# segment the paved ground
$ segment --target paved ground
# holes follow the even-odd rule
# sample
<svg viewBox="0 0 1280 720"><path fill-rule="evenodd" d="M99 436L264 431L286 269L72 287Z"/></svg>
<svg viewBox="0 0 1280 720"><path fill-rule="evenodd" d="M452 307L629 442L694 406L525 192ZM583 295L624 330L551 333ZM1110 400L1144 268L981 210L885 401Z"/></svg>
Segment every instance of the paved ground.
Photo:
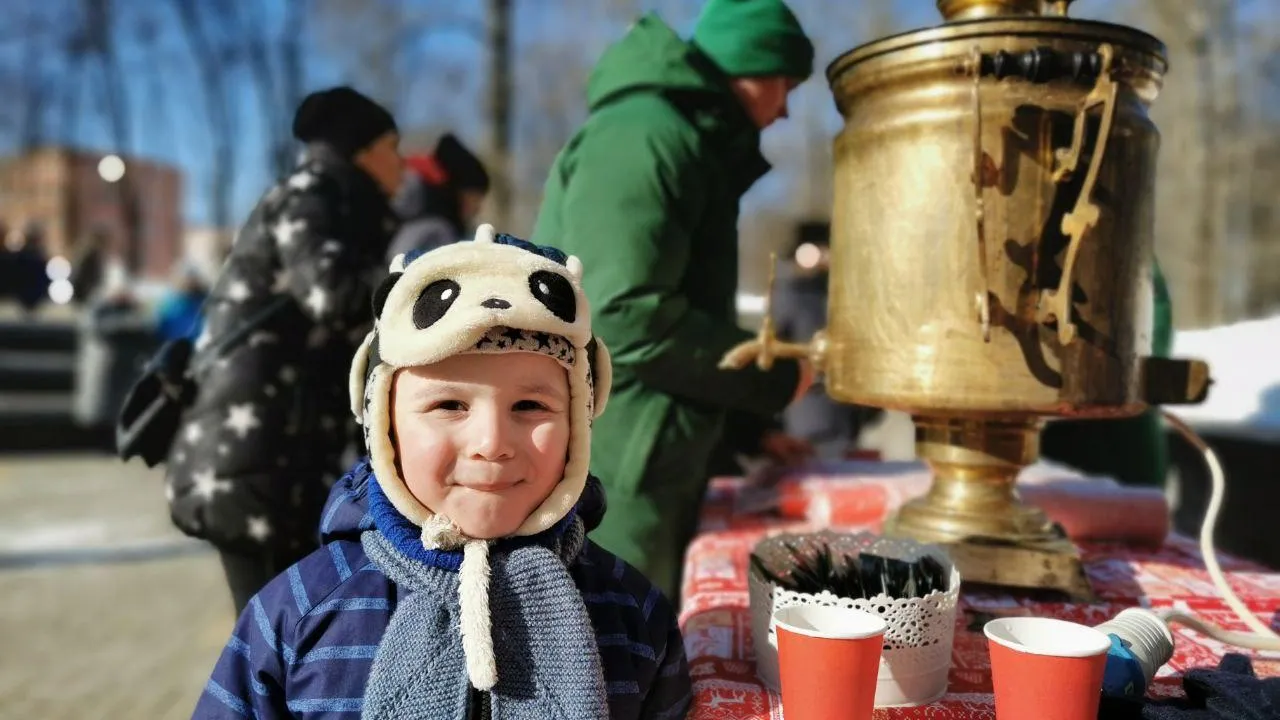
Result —
<svg viewBox="0 0 1280 720"><path fill-rule="evenodd" d="M57 457L0 456L0 648L0 718L59 720L104 718L187 719L233 623L232 608L216 557L199 544L184 538L169 526L159 475L136 463L126 466L108 457L66 456Z"/></svg>
<svg viewBox="0 0 1280 720"><path fill-rule="evenodd" d="M186 539L169 524L159 470L149 470L136 461L128 465L101 455L0 456L0 720L186 719L233 625L233 612L217 559L203 544ZM912 452L909 418L893 416L869 434L870 444L892 458Z"/></svg>

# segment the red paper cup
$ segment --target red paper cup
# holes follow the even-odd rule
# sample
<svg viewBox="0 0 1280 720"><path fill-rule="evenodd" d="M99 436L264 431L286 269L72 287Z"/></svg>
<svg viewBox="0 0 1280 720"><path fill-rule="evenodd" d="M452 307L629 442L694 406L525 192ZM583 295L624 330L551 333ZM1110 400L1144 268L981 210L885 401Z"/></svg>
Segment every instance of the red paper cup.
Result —
<svg viewBox="0 0 1280 720"><path fill-rule="evenodd" d="M1057 619L1030 617L1013 617L993 620L984 625L984 634L988 637L997 720L1095 720L1097 713L1110 638L1093 628Z"/></svg>
<svg viewBox="0 0 1280 720"><path fill-rule="evenodd" d="M773 617L776 627L780 681L784 712L787 720L868 720L872 717L884 634L887 628L885 621L875 614L846 608L813 606L792 606L775 610Z"/></svg>

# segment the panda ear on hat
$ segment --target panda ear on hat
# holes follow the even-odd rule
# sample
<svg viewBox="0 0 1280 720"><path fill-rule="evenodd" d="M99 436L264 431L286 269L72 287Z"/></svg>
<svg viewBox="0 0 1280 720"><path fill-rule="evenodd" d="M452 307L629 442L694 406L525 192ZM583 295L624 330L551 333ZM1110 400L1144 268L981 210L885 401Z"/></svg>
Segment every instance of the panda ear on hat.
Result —
<svg viewBox="0 0 1280 720"><path fill-rule="evenodd" d="M403 274L403 271L396 271L387 276L375 290L372 300L373 314L375 321L380 318L387 299L391 291Z"/></svg>

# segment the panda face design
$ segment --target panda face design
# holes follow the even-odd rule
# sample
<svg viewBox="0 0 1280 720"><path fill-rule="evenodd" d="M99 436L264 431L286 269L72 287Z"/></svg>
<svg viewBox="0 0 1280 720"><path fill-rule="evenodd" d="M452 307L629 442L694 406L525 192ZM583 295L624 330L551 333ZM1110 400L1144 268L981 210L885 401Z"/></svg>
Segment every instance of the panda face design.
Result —
<svg viewBox="0 0 1280 720"><path fill-rule="evenodd" d="M562 275L555 272L537 271L529 277L529 285L530 291L534 298L540 302L555 316L568 323L572 323L576 320L577 297L571 282Z"/></svg>
<svg viewBox="0 0 1280 720"><path fill-rule="evenodd" d="M471 347L492 327L503 326L562 335L581 348L590 340L586 299L580 286L581 266L572 258L567 267L518 247L480 241L459 243L441 248L409 264L402 273L379 289L374 301L378 319L379 353L381 361L397 367L428 364Z"/></svg>
<svg viewBox="0 0 1280 720"><path fill-rule="evenodd" d="M528 279L530 295L556 317L567 323L573 323L576 317L577 299L573 284L563 275L553 271L539 270L532 273ZM413 323L418 330L425 330L443 318L461 294L462 286L453 279L446 278L431 282L421 292L413 306ZM480 304L485 309L499 311L512 309L512 302L506 298L495 296L482 300Z"/></svg>

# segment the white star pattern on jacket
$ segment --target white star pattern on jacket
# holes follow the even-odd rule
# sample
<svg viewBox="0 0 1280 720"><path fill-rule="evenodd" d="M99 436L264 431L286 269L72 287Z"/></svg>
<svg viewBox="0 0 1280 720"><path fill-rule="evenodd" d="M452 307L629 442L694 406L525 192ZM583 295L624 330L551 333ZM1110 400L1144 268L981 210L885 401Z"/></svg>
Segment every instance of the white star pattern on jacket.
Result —
<svg viewBox="0 0 1280 720"><path fill-rule="evenodd" d="M384 220L389 214L388 198L348 161L321 153L319 159L303 161L262 198L255 213L239 230L206 309L202 355L192 359L208 369L198 386L198 405L184 411L164 472L174 497L169 507L179 528L214 542L247 543L252 547L279 549L300 548L314 541L314 521L292 522L298 512L319 514L323 498L319 488L327 475L341 476L345 434L347 368L341 356L351 357L373 320L364 305L386 274ZM266 315L267 304L283 310Z"/></svg>
<svg viewBox="0 0 1280 720"><path fill-rule="evenodd" d="M255 414L253 403L246 403L239 405L233 405L229 407L228 414L224 426L236 433L239 439L243 440L252 429L261 425Z"/></svg>
<svg viewBox="0 0 1280 720"><path fill-rule="evenodd" d="M263 344L275 343L279 338L273 333L265 331L256 331L249 337L248 341L249 347L256 347Z"/></svg>
<svg viewBox="0 0 1280 720"><path fill-rule="evenodd" d="M306 229L307 224L305 219L299 219L291 220L287 217L281 217L272 228L272 234L280 246L289 246L294 240L297 235Z"/></svg>
<svg viewBox="0 0 1280 720"><path fill-rule="evenodd" d="M306 190L316 184L317 180L316 176L308 172L303 171L295 174L289 178L288 183L289 187L298 190Z"/></svg>
<svg viewBox="0 0 1280 720"><path fill-rule="evenodd" d="M328 305L328 297L326 292L318 286L313 286L310 291L306 301L307 305L317 317L325 315Z"/></svg>
<svg viewBox="0 0 1280 720"><path fill-rule="evenodd" d="M192 493L205 500L211 500L216 493L229 491L231 487L230 481L217 479L212 468L197 472L192 474Z"/></svg>
<svg viewBox="0 0 1280 720"><path fill-rule="evenodd" d="M241 280L235 280L229 283L227 291L227 298L234 302L242 302L251 296L248 284Z"/></svg>
<svg viewBox="0 0 1280 720"><path fill-rule="evenodd" d="M258 516L249 516L246 518L247 528L247 534L252 538L260 543L265 542L272 532L270 524L266 517Z"/></svg>

